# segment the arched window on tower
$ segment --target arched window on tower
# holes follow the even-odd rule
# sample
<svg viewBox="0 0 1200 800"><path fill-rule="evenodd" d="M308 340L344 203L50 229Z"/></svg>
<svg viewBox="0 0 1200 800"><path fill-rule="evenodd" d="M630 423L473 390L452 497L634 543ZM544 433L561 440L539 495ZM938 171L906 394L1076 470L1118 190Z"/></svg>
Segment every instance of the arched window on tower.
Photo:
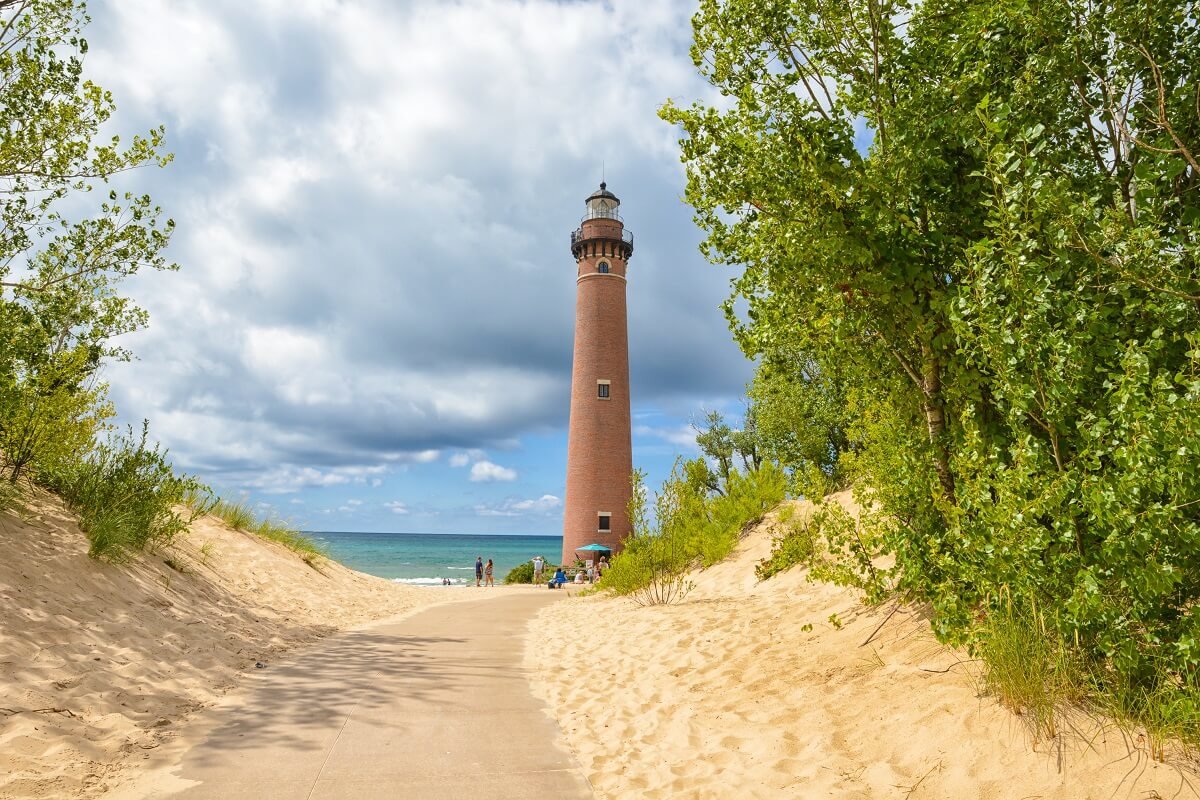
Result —
<svg viewBox="0 0 1200 800"><path fill-rule="evenodd" d="M606 262L600 262L598 265L598 272L604 274L609 273L610 269L610 265Z"/></svg>

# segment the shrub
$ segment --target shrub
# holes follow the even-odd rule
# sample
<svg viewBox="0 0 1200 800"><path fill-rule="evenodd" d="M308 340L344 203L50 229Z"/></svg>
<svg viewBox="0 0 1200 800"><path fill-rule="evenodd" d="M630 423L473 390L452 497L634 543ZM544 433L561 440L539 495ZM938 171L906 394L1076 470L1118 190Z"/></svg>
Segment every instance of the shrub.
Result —
<svg viewBox="0 0 1200 800"><path fill-rule="evenodd" d="M807 519L792 519L794 512L792 506L785 506L780 513L782 532L773 542L771 555L756 564L755 571L759 580L765 580L798 564L810 564L815 551L815 534Z"/></svg>
<svg viewBox="0 0 1200 800"><path fill-rule="evenodd" d="M768 463L746 473L730 472L723 494L709 495L711 485L702 478L707 472L697 462L678 461L655 499L654 519L650 518L643 473L635 473L630 515L633 533L602 578L599 586L620 595L630 595L640 602L658 604L682 599L689 586L683 577L692 566L709 566L726 557L749 526L762 519L768 510L778 504L786 495L786 476L776 465Z"/></svg>
<svg viewBox="0 0 1200 800"><path fill-rule="evenodd" d="M744 473L733 472L730 476L725 494L706 499L703 510L703 524L699 525L699 554L702 564L707 567L726 558L747 529L762 520L767 512L778 505L786 497L787 475L778 467L768 461L755 470ZM691 523L696 524L699 520L692 519Z"/></svg>
<svg viewBox="0 0 1200 800"><path fill-rule="evenodd" d="M35 477L55 472L62 464L79 461L93 445L95 436L114 411L105 398L106 387L87 376L88 364L85 350L77 349L45 358L39 369L27 369L21 380L0 382L0 450L4 455L4 467L8 479L14 483L26 470Z"/></svg>
<svg viewBox="0 0 1200 800"><path fill-rule="evenodd" d="M523 563L510 570L503 580L504 584L533 584L534 568L532 560ZM558 566L547 562L543 568L543 578L547 575L553 575Z"/></svg>
<svg viewBox="0 0 1200 800"><path fill-rule="evenodd" d="M633 490L628 510L633 534L626 541L624 550L614 556L611 566L601 579L601 586L620 595L630 595L638 604L649 605L668 604L683 598L690 588L684 577L696 554L686 522L686 512L695 508L696 493L683 476L681 461L677 463L655 500L655 517L652 522L648 512L644 473L639 470L632 475Z"/></svg>
<svg viewBox="0 0 1200 800"><path fill-rule="evenodd" d="M158 445L147 446L148 424L144 422L140 436L136 438L131 427L126 436L111 436L106 443L98 443L86 457L78 461L59 464L55 471L43 476L49 486L57 490L79 517L80 525L90 540L89 556L121 562L135 552L164 545L190 524L196 515L182 516L176 509L183 504L186 495L200 486L193 478L176 476Z"/></svg>

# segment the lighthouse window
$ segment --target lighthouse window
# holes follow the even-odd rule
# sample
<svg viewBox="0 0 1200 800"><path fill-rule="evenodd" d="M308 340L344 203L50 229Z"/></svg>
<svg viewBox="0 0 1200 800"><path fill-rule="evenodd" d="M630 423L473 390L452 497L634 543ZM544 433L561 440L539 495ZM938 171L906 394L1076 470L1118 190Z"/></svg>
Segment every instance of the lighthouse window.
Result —
<svg viewBox="0 0 1200 800"><path fill-rule="evenodd" d="M597 397L600 399L610 399L610 381L606 380L600 380L598 383L598 392Z"/></svg>
<svg viewBox="0 0 1200 800"><path fill-rule="evenodd" d="M604 274L609 273L610 269L610 265L606 262L600 262L598 265L598 272Z"/></svg>
<svg viewBox="0 0 1200 800"><path fill-rule="evenodd" d="M611 532L611 514L607 513L600 513L598 516L598 532Z"/></svg>

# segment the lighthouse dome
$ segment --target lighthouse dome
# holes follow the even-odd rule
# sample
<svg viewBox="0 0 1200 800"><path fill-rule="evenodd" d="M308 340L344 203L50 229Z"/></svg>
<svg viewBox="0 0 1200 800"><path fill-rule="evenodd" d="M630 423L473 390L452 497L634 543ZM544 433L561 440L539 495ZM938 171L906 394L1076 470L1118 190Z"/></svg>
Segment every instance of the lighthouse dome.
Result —
<svg viewBox="0 0 1200 800"><path fill-rule="evenodd" d="M601 182L599 189L588 197L586 201L588 212L585 219L603 218L620 219L618 212L620 201L615 194L607 190L606 183Z"/></svg>

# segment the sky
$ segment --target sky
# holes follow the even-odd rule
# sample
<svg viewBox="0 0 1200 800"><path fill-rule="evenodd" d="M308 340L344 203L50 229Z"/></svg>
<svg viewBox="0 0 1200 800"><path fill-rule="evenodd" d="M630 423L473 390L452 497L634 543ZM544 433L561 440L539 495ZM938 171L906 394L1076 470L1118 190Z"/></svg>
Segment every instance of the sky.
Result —
<svg viewBox="0 0 1200 800"><path fill-rule="evenodd" d="M125 288L150 314L150 326L122 341L138 358L104 370L123 424L146 420L175 463L218 491L307 530L561 534L576 284L569 239L603 174L636 241L628 288L634 462L656 487L678 455L696 454L690 422L712 408L737 416L751 367L734 344L720 309L733 272L704 262L685 191L676 130L656 117L662 102L717 101L689 60L691 2L502 0L91 0L85 73L115 96L117 110L110 128L125 137L163 124L174 163L121 175L116 188L150 193L177 225L168 254L181 271L138 275Z"/></svg>

